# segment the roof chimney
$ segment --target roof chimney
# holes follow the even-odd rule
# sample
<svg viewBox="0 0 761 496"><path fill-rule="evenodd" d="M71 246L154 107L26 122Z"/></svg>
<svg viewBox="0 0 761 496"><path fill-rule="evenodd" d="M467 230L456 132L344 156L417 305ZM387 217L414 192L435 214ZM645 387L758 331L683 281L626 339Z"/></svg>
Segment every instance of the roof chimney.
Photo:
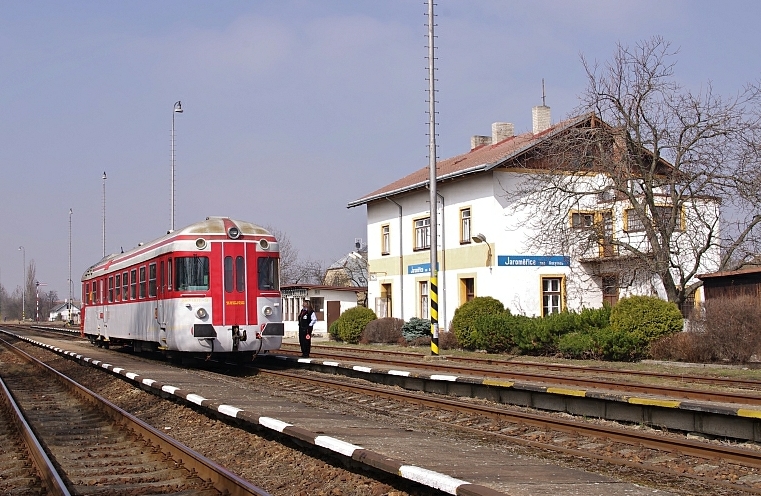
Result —
<svg viewBox="0 0 761 496"><path fill-rule="evenodd" d="M551 120L550 107L543 105L539 106L532 107L533 134L537 134L551 127Z"/></svg>
<svg viewBox="0 0 761 496"><path fill-rule="evenodd" d="M496 122L492 124L492 143L495 144L506 139L514 136L514 126L512 123L502 122Z"/></svg>
<svg viewBox="0 0 761 496"><path fill-rule="evenodd" d="M471 150L475 149L482 146L489 145L492 143L492 137L488 136L475 135L471 137Z"/></svg>
<svg viewBox="0 0 761 496"><path fill-rule="evenodd" d="M546 106L544 78L542 81L542 105L533 107L532 112L533 134L537 134L551 127L551 120L550 107Z"/></svg>

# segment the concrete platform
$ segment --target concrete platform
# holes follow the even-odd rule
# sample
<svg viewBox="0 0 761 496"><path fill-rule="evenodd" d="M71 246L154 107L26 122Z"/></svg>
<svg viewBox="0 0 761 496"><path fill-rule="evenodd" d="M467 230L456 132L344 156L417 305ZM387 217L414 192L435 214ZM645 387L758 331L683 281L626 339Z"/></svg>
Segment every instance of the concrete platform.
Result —
<svg viewBox="0 0 761 496"><path fill-rule="evenodd" d="M26 339L43 345L59 354L119 376L145 389L164 396L172 396L199 406L218 416L224 415L278 432L293 439L323 448L336 456L348 458L429 486L449 494L491 496L498 494L544 496L604 496L634 496L670 493L619 481L593 473L557 466L542 460L527 458L512 454L510 446L501 447L485 446L473 440L431 435L423 432L411 432L386 423L320 409L250 389L234 378L225 381L213 380L190 369L179 369L93 347L85 342L60 341L56 337L26 337Z"/></svg>
<svg viewBox="0 0 761 496"><path fill-rule="evenodd" d="M486 399L495 402L575 415L644 425L689 433L695 433L744 441L761 442L761 409L756 405L687 400L643 393L631 394L613 390L587 389L483 376L444 374L419 368L404 369L362 362L361 358L342 361L316 359L274 354L267 358L283 360L321 372L339 374L415 391L423 391L447 395Z"/></svg>

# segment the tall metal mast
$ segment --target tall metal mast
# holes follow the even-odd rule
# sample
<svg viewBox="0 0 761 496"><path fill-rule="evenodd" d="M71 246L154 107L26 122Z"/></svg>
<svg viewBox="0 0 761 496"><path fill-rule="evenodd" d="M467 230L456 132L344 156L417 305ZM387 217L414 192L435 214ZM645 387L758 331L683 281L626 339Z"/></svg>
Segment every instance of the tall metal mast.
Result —
<svg viewBox="0 0 761 496"><path fill-rule="evenodd" d="M436 151L435 72L434 0L428 0L428 79L429 85L428 89L429 117L429 162L430 176L429 180L430 198L430 283L429 294L431 329L432 336L431 345L431 355L439 355L438 340L439 336L438 317L438 267L437 254L438 244L437 221L437 205L438 201L436 179Z"/></svg>

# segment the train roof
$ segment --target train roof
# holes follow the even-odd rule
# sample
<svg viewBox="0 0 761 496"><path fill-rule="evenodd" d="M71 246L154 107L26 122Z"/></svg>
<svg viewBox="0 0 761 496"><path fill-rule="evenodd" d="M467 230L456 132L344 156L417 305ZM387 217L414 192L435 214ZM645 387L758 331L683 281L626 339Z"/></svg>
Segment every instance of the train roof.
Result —
<svg viewBox="0 0 761 496"><path fill-rule="evenodd" d="M135 254L149 250L154 247L165 243L175 238L181 238L185 236L203 235L212 236L229 236L230 227L238 228L240 236L272 237L271 233L263 227L249 222L232 219L228 217L218 217L210 216L204 220L173 231L169 231L166 235L145 243L140 243L134 248L125 252L111 254L107 255L97 262L86 269L83 275L83 279L88 276L97 268L110 265L110 261L129 258Z"/></svg>

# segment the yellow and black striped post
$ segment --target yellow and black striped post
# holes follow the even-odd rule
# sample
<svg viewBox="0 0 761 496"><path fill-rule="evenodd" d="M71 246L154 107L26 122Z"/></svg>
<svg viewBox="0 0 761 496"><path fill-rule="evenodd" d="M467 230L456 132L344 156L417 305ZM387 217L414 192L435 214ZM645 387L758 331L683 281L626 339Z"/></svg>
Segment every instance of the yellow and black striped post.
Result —
<svg viewBox="0 0 761 496"><path fill-rule="evenodd" d="M431 351L432 355L439 355L439 348L438 344L439 336L438 313L438 293L437 274L435 270L433 270L430 282L430 289L429 293L430 303L430 309L431 331L432 335L431 344Z"/></svg>

